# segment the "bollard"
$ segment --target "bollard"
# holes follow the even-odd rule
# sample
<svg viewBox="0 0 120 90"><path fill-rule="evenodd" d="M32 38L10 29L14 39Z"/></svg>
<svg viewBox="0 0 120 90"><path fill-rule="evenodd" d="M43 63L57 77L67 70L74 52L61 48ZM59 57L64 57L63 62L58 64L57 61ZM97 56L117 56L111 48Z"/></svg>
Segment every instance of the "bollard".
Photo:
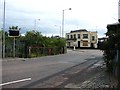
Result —
<svg viewBox="0 0 120 90"><path fill-rule="evenodd" d="M75 51L75 45L73 50Z"/></svg>

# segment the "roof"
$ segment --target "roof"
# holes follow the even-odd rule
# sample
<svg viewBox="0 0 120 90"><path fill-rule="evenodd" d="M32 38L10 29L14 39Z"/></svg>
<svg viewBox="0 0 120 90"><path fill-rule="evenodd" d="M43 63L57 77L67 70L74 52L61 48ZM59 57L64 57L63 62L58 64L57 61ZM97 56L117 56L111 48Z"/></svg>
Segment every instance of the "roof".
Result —
<svg viewBox="0 0 120 90"><path fill-rule="evenodd" d="M81 29L79 30L75 30L70 32L70 33L79 32L89 32L85 29Z"/></svg>
<svg viewBox="0 0 120 90"><path fill-rule="evenodd" d="M112 31L116 31L118 27L119 29L120 27L120 23L114 23L112 24L108 24L107 26L108 32L112 30Z"/></svg>
<svg viewBox="0 0 120 90"><path fill-rule="evenodd" d="M115 27L116 26L120 27L120 23L118 21L117 23L109 24L108 23L107 28L111 27Z"/></svg>
<svg viewBox="0 0 120 90"><path fill-rule="evenodd" d="M120 23L119 22L115 22L117 23L108 24L108 26L111 25L119 25Z"/></svg>
<svg viewBox="0 0 120 90"><path fill-rule="evenodd" d="M103 38L98 38L98 40L101 40L108 39L108 37L101 37Z"/></svg>

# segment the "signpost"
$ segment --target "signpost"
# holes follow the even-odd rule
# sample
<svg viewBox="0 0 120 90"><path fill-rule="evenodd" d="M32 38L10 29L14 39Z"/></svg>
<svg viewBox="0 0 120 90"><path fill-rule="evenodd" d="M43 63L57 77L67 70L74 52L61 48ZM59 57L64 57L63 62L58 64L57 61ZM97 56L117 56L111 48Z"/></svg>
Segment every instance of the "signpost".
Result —
<svg viewBox="0 0 120 90"><path fill-rule="evenodd" d="M19 35L20 28L17 27L19 26L14 27L14 26L11 27L9 27L9 37L12 37L13 39L13 57L15 57L15 45L16 47L15 42L15 38L20 36Z"/></svg>

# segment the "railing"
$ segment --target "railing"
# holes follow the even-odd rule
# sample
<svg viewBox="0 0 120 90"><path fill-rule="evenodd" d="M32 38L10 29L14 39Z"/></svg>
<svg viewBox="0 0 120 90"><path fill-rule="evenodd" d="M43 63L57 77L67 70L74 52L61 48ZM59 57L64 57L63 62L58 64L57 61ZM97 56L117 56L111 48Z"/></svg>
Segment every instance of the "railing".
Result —
<svg viewBox="0 0 120 90"><path fill-rule="evenodd" d="M51 55L64 54L66 52L66 48L64 47L56 47L58 46L54 47L38 47L40 46L35 47L31 46L27 46L23 44L19 44L19 46L16 45L15 56L15 57L24 58L28 58L37 57ZM8 48L6 48L5 56L8 57L13 57L13 50ZM22 48L19 47L20 45L21 47ZM12 49L12 46L11 47Z"/></svg>

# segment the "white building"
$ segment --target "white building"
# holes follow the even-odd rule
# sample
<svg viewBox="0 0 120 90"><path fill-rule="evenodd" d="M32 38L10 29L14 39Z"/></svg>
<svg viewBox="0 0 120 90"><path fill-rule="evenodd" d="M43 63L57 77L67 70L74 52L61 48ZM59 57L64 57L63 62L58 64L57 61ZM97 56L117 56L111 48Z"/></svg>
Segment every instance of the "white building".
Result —
<svg viewBox="0 0 120 90"><path fill-rule="evenodd" d="M97 32L92 32L88 31L85 29L79 29L81 30L76 30L69 32L71 33L66 33L66 37L67 47L74 47L74 46L78 48L97 48L98 38Z"/></svg>

